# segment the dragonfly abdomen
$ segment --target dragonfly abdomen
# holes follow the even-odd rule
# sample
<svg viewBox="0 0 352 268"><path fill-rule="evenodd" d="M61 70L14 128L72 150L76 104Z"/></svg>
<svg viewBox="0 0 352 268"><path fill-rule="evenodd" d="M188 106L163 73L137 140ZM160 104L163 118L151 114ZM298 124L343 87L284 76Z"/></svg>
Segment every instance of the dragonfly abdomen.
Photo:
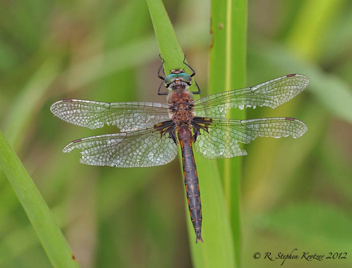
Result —
<svg viewBox="0 0 352 268"><path fill-rule="evenodd" d="M188 126L181 126L178 132L178 138L180 143L182 154L183 167L184 177L184 181L186 190L188 205L193 226L197 237L196 239L196 243L199 241L203 242L201 235L202 216L200 195L198 177L197 173L196 166L193 154L192 145L193 140L191 131Z"/></svg>

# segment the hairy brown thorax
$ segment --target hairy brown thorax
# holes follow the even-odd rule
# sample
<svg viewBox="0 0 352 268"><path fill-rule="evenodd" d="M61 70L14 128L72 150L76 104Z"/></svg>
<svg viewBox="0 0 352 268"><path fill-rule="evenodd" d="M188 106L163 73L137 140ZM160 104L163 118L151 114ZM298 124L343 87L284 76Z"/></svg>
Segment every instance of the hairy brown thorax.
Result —
<svg viewBox="0 0 352 268"><path fill-rule="evenodd" d="M178 126L182 124L185 124L190 125L191 122L194 116L193 113L193 106L192 102L193 100L193 96L191 92L187 89L185 90L181 89L183 90L175 90L169 93L168 100L168 101L170 105L170 109L172 114L172 118L171 118L175 123Z"/></svg>

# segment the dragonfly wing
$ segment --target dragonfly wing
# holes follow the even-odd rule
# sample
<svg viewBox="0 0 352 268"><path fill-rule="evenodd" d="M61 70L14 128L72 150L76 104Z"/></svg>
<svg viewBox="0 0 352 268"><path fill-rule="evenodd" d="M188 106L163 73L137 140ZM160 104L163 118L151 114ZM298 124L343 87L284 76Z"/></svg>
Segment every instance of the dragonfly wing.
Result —
<svg viewBox="0 0 352 268"><path fill-rule="evenodd" d="M221 119L208 119L206 122L208 132L202 130L195 143L194 147L197 153L201 154L203 157L211 159L230 158L237 156L246 155L246 151L240 148L239 143L247 144L258 137L269 137L278 138L290 136L297 138L301 137L308 129L304 123L297 119L286 117L288 118L267 118L243 120Z"/></svg>
<svg viewBox="0 0 352 268"><path fill-rule="evenodd" d="M100 166L122 167L126 168L131 167L147 167L163 165L172 161L177 154L177 147L173 140L166 134L162 136L161 133L153 128L146 129L123 133L119 133L104 135L90 137L76 140L68 144L63 150L63 152L69 152L76 148L80 149L82 155L80 162L84 164Z"/></svg>
<svg viewBox="0 0 352 268"><path fill-rule="evenodd" d="M194 101L194 110L196 116L205 117L224 117L228 109L239 107L241 109L248 107L265 106L273 108L273 109L293 98L306 88L309 83L308 77L300 74L292 74L284 76L250 87L213 94Z"/></svg>
<svg viewBox="0 0 352 268"><path fill-rule="evenodd" d="M56 102L50 108L53 114L67 122L92 129L100 128L105 125L115 125L120 128L121 131L131 131L151 127L157 123L169 119L169 106L165 104L149 102L131 102L111 103L82 100L69 99Z"/></svg>

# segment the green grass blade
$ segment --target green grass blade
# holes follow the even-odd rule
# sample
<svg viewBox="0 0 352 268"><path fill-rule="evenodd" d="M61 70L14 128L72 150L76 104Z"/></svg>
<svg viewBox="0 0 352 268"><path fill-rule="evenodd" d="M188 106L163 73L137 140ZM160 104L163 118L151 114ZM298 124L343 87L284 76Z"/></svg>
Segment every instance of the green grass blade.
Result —
<svg viewBox="0 0 352 268"><path fill-rule="evenodd" d="M6 118L5 116L3 129L4 135L9 138L7 140L12 148L17 152L21 149L25 136L23 133L27 133L29 128L33 125L33 120L38 112L45 95L53 82L57 77L59 73L59 69L60 61L55 57L51 57L43 63L20 92L17 96L9 110ZM6 214L17 206L17 201L10 186L6 185L8 187L1 187L0 203L6 203ZM0 183L6 180L2 173L0 175ZM0 213L0 218L5 214L4 208Z"/></svg>
<svg viewBox="0 0 352 268"><path fill-rule="evenodd" d="M209 88L210 94L227 90L225 91L246 87L246 43L247 21L247 0L238 0L234 1L228 0L217 1L213 0L211 9L212 15L212 21L211 30L213 34L213 43L211 48L210 61ZM240 216L240 184L242 169L242 158L238 157L237 158L227 159L218 161L220 166L221 174L224 184L224 188L234 241L236 261L237 266L240 267L241 241ZM227 117L245 119L245 112L240 110L231 110Z"/></svg>
<svg viewBox="0 0 352 268"><path fill-rule="evenodd" d="M20 161L0 131L0 165L4 171L26 213L40 240L53 266L58 268L79 267L64 237L53 218L52 214L38 190Z"/></svg>
<svg viewBox="0 0 352 268"><path fill-rule="evenodd" d="M169 18L166 12L165 8L160 0L147 0L148 5L152 21L160 52L161 56L165 60L164 67L166 75L170 70L177 68L184 68L183 60L184 54L176 36L173 27Z"/></svg>
<svg viewBox="0 0 352 268"><path fill-rule="evenodd" d="M232 236L228 215L226 212L226 204L221 183L216 161L208 160L195 155L195 159L197 164L202 198L203 224L202 233L204 243L195 244L196 237L190 219L187 220L192 257L193 263L195 267L225 267L227 268L235 266ZM183 59L184 55L176 37L175 33L161 0L147 0L159 47L162 56L165 61L165 67L166 73L172 69L179 68L184 68Z"/></svg>

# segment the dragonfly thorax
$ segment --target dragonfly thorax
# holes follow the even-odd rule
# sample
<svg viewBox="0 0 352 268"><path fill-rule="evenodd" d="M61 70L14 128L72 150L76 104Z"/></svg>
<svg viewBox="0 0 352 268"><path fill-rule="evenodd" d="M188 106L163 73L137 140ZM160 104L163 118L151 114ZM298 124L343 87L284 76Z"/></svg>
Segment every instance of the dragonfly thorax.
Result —
<svg viewBox="0 0 352 268"><path fill-rule="evenodd" d="M186 90L180 91L176 91L176 90L169 92L168 97L168 103L170 104L170 108L171 117L175 124L178 125L183 124L181 123L189 124L191 123L193 116L194 118L193 111L193 95L187 88Z"/></svg>
<svg viewBox="0 0 352 268"><path fill-rule="evenodd" d="M175 89L169 92L167 99L168 103L170 104L177 109L181 109L179 108L183 106L188 106L193 100L193 96L192 92L190 92L188 88L186 89L179 90Z"/></svg>

